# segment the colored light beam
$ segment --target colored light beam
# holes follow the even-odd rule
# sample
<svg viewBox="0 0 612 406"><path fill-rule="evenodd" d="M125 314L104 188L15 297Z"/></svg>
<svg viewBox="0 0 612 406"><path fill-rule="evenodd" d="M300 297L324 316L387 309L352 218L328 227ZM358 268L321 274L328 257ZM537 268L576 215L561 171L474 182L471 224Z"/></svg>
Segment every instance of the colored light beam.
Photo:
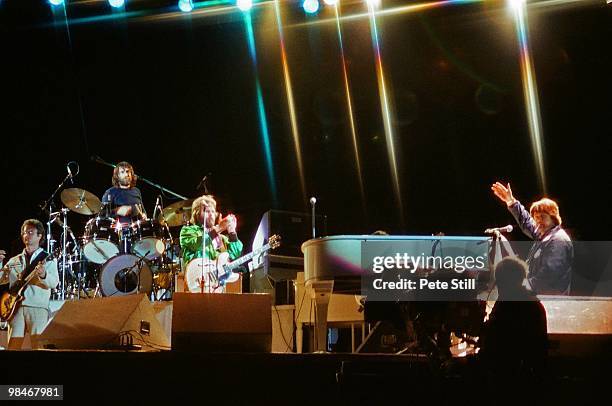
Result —
<svg viewBox="0 0 612 406"><path fill-rule="evenodd" d="M443 1L428 2L395 7L379 10L374 8L373 12L369 10L365 13L359 13L341 16L341 21L343 22L362 19L371 19L372 14L376 17L409 13L423 11L436 8L453 5L467 4L483 2L487 0L447 0ZM314 21L303 23L294 24L288 27L292 28L310 25L329 24L335 23L336 18L321 18ZM369 1L367 6L370 8Z"/></svg>
<svg viewBox="0 0 612 406"><path fill-rule="evenodd" d="M54 23L55 27L61 26L65 26L66 36L70 54L70 59L71 67L74 73L75 60L74 57L72 39L68 16L65 3L63 0L57 7L53 7L53 14L55 22ZM83 141L87 154L89 154L89 144L87 134L87 128L85 122L83 105L81 92L77 83L76 88L76 92L79 108L81 129L82 131ZM58 16L56 15L61 9L61 14L58 23Z"/></svg>
<svg viewBox="0 0 612 406"><path fill-rule="evenodd" d="M306 200L306 189L303 166L300 137L297 124L297 120L293 97L293 93L287 55L285 46L283 28L280 10L280 0L275 0L275 10L280 43L282 64L289 112L293 138L300 181L302 196L304 203Z"/></svg>
<svg viewBox="0 0 612 406"><path fill-rule="evenodd" d="M514 16L520 53L520 60L523 89L533 154L539 185L543 193L547 194L547 186L545 172L542 132L542 126L536 79L529 44L528 31L526 21L526 9L524 0L511 0L511 4Z"/></svg>
<svg viewBox="0 0 612 406"><path fill-rule="evenodd" d="M366 211L365 195L360 156L353 110L353 106L349 82L347 66L345 56L340 18L339 4L336 2L334 6L335 15L337 24L337 28L341 59L347 106L352 139L356 166L358 177L361 199L364 212Z"/></svg>
<svg viewBox="0 0 612 406"><path fill-rule="evenodd" d="M396 150L391 118L392 113L387 92L378 31L375 13L376 9L374 4L368 1L368 11L370 15L370 27L373 46L375 54L375 61L378 83L381 108L388 156L394 192L402 227L404 224L404 213L401 192Z"/></svg>
<svg viewBox="0 0 612 406"><path fill-rule="evenodd" d="M251 14L248 11L244 13L244 18L250 54L253 65L255 78L258 112L261 134L264 150L264 154L266 161L266 168L273 199L274 206L278 206L278 199L274 169L271 150L270 135L269 135L267 119L265 112L265 108L259 76L257 70L257 56L255 44L255 39L253 31Z"/></svg>

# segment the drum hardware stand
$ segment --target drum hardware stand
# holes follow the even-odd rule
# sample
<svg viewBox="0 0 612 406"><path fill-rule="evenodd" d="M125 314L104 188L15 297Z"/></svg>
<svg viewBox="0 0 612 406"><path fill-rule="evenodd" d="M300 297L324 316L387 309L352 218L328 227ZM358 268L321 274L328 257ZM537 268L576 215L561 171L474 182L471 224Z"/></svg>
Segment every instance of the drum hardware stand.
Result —
<svg viewBox="0 0 612 406"><path fill-rule="evenodd" d="M54 246L56 242L53 238L51 231L51 225L56 221L58 216L61 212L53 212L49 213L49 221L47 221L47 237L46 235L47 243L47 251L48 253L52 253L55 247L56 246Z"/></svg>
<svg viewBox="0 0 612 406"><path fill-rule="evenodd" d="M67 212L70 210L66 208L62 208L61 211L64 217L62 226L63 230L62 239L62 267L61 286L61 290L60 299L65 301L66 285L66 280L65 276L66 272L66 256L67 236L68 232L67 219Z"/></svg>
<svg viewBox="0 0 612 406"><path fill-rule="evenodd" d="M122 277L123 277L125 281L126 281L125 286L127 286L127 279L128 275L132 273L132 271L136 268L138 268L137 273L137 279L136 294L139 294L140 286L140 275L144 260L145 262L146 260L146 256L150 254L150 251L147 251L147 253L139 258L139 259L133 266L126 268L123 270L124 274Z"/></svg>
<svg viewBox="0 0 612 406"><path fill-rule="evenodd" d="M72 173L70 169L70 161L67 166L68 173L52 193L50 197L39 205L40 209L49 216L47 235L47 251L50 255L54 247L53 245L55 241L52 242L51 228L51 224L58 219L59 212L53 213L53 201L58 191L63 188L68 179L72 179L74 175ZM64 229L64 233L62 253L63 258L62 261L63 266L65 266L65 252L66 238L65 234L66 216L67 209L63 209L60 211L64 213L64 224L60 224ZM65 268L62 271L62 282L60 298L64 301L65 293Z"/></svg>

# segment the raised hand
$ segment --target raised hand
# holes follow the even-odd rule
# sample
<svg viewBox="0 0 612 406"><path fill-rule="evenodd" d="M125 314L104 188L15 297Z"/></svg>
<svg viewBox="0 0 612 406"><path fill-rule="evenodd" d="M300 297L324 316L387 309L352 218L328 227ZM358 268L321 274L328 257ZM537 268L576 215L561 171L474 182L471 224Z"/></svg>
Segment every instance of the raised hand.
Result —
<svg viewBox="0 0 612 406"><path fill-rule="evenodd" d="M227 230L229 234L230 233L234 233L236 232L237 222L235 215L231 214L229 214L229 215L221 220L218 226L219 231L223 231Z"/></svg>
<svg viewBox="0 0 612 406"><path fill-rule="evenodd" d="M505 186L501 182L497 182L491 186L491 189L496 196L502 201L509 205L513 204L516 200L512 193L511 187L509 183Z"/></svg>

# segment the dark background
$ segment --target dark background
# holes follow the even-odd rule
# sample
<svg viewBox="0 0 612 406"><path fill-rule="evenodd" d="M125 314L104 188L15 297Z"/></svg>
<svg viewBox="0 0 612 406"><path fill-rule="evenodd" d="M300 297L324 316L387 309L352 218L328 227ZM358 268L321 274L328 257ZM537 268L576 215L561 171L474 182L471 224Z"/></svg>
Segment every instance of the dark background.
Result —
<svg viewBox="0 0 612 406"><path fill-rule="evenodd" d="M46 1L4 0L0 4L0 73L2 78L0 115L2 192L0 246L14 253L19 249L18 230L24 218L46 219L37 206L48 198L66 174L65 164L73 159L81 166L74 185L100 196L110 185L112 169L89 160L95 154L110 162L130 161L137 173L191 198L197 195L196 184L210 171L210 189L218 198L222 213L233 212L239 217L239 234L248 247L263 213L272 208L308 212L308 197L317 196L317 211L328 216L328 234L370 233L378 229L400 234L480 235L486 227L511 223L511 217L488 189L494 180L511 181L516 196L526 204L541 197L532 156L522 90L518 48L512 19L502 2L454 6L379 18L383 61L391 99L395 109L394 130L398 141L404 224L394 196L386 150L368 19L345 21L343 31L361 155L366 199L362 201L354 162L335 23L307 26L298 24L332 17L329 7L308 18L296 3L283 5L284 31L302 145L307 197L301 192L286 100L277 27L271 5L252 11L260 77L271 139L277 197L273 195L266 170L257 111L254 67L249 55L245 26L238 12L215 16L162 14L176 11L176 2L142 1L127 4L127 11L140 10L146 17L84 22L78 18L110 15L106 1L68 4L68 17L75 19L68 32L61 13L54 15ZM531 7L528 18L541 107L549 197L558 201L565 225L576 240L607 240L610 227L610 113L612 93L612 8L602 0L577 7ZM147 211L152 212L157 191L140 181ZM70 225L81 234L87 217L70 212ZM359 3L344 5L345 14L365 8ZM385 8L410 2L385 2ZM522 238L516 230L510 238Z"/></svg>

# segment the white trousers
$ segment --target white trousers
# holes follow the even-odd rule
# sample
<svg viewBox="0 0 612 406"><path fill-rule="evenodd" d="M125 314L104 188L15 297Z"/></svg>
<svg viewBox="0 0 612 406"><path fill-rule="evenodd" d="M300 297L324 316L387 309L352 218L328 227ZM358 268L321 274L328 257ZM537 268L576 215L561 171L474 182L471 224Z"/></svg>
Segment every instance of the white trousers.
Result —
<svg viewBox="0 0 612 406"><path fill-rule="evenodd" d="M48 323L49 317L49 309L44 308L24 306L20 306L15 313L13 317L9 322L8 335L10 344L11 338L23 338L27 332L32 336L36 336L41 334Z"/></svg>

